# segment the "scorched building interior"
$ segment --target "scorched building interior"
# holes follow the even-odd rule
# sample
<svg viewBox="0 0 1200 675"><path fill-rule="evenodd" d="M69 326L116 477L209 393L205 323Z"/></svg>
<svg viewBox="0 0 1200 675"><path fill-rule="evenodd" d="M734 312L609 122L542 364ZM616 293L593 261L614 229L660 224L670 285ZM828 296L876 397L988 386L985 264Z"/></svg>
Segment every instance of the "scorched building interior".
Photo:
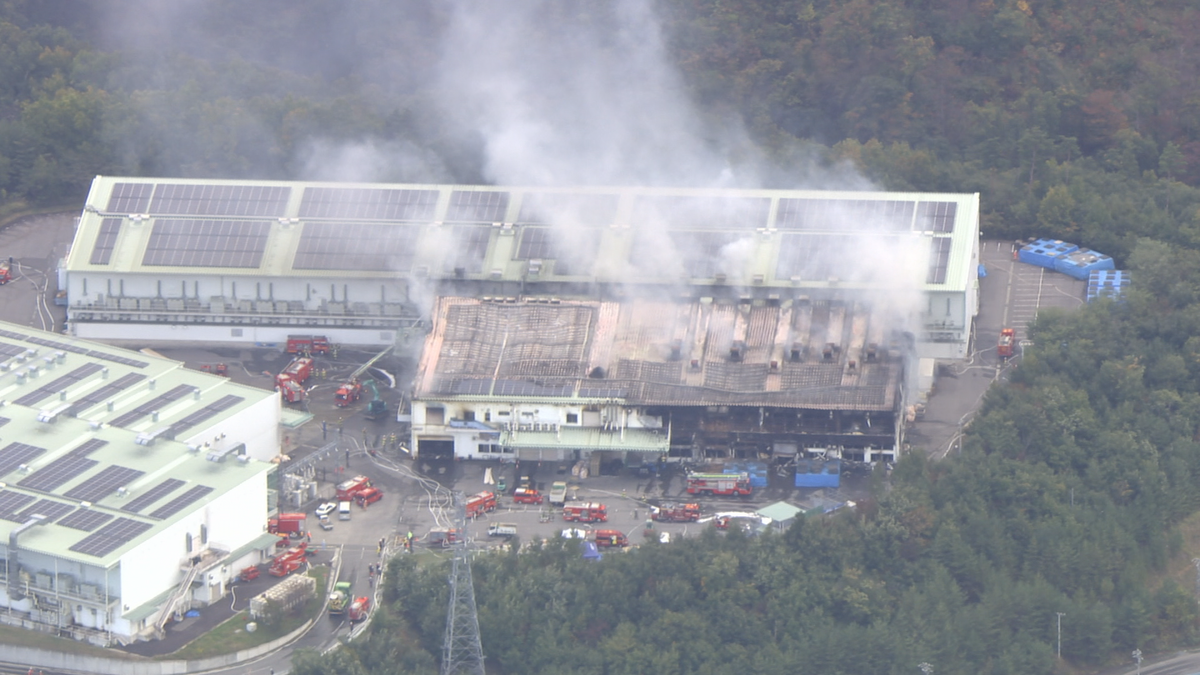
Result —
<svg viewBox="0 0 1200 675"><path fill-rule="evenodd" d="M365 345L424 344L412 393L412 450L416 455L471 457L502 455L564 459L607 453L636 461L658 455L721 456L806 453L869 460L892 459L903 441L902 410L930 389L936 362L964 359L978 303L978 195L650 188L565 188L206 181L98 177L93 184L72 249L63 267L71 329L77 335L107 339L196 340L250 344L282 341L288 333L323 332L336 342Z"/></svg>

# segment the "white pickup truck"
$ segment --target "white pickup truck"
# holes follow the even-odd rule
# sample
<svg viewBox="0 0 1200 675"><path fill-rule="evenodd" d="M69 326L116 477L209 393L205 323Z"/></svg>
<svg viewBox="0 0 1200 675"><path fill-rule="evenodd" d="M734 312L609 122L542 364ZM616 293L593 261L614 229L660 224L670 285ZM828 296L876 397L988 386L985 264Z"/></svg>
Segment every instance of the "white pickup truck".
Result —
<svg viewBox="0 0 1200 675"><path fill-rule="evenodd" d="M549 492L548 499L550 504L556 506L563 506L567 498L567 483L564 481L553 482Z"/></svg>
<svg viewBox="0 0 1200 675"><path fill-rule="evenodd" d="M505 523L492 523L488 529L488 535L494 537L511 537L517 535L517 527L515 524Z"/></svg>

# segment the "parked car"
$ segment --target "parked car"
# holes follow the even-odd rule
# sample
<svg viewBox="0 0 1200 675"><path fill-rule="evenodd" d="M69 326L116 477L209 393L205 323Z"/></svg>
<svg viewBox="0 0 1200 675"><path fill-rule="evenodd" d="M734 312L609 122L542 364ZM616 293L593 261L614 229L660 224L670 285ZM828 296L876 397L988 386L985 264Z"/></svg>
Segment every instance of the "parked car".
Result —
<svg viewBox="0 0 1200 675"><path fill-rule="evenodd" d="M329 516L330 515L324 515L319 518L319 525L322 529L327 531L333 529L333 524Z"/></svg>
<svg viewBox="0 0 1200 675"><path fill-rule="evenodd" d="M328 501L330 502L325 502L318 506L314 514L319 518L325 517L333 513L337 508L337 502Z"/></svg>

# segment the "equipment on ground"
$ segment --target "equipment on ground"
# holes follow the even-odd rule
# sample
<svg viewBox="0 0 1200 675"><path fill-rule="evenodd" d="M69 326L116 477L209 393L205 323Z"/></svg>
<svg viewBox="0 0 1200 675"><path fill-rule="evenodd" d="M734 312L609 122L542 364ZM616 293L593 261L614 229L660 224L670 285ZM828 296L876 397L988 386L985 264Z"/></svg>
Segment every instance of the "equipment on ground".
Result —
<svg viewBox="0 0 1200 675"><path fill-rule="evenodd" d="M515 503L536 504L542 504L544 497L538 490L530 488L516 488L513 498Z"/></svg>
<svg viewBox="0 0 1200 675"><path fill-rule="evenodd" d="M288 535L302 533L307 530L305 524L306 518L306 513L280 513L277 518L268 519L268 532L272 534Z"/></svg>
<svg viewBox="0 0 1200 675"><path fill-rule="evenodd" d="M1015 338L1015 330L1012 328L1005 328L1001 330L997 348L997 353L1000 358L1005 359L1012 357L1014 352Z"/></svg>
<svg viewBox="0 0 1200 675"><path fill-rule="evenodd" d="M497 501L495 493L488 491L484 491L468 497L466 503L466 517L473 518L488 512L494 511L497 507Z"/></svg>
<svg viewBox="0 0 1200 675"><path fill-rule="evenodd" d="M336 497L339 502L352 501L357 493L372 486L369 478L363 475L359 475L339 483L336 488Z"/></svg>
<svg viewBox="0 0 1200 675"><path fill-rule="evenodd" d="M275 558L267 571L273 576L280 577L286 576L299 568L304 563L307 552L307 542L303 542L298 545L288 549Z"/></svg>
<svg viewBox="0 0 1200 675"><path fill-rule="evenodd" d="M373 396L372 400L368 402L364 417L369 420L375 420L383 417L387 415L387 404L382 398L379 392L376 382L372 379L367 381L364 386L370 390Z"/></svg>
<svg viewBox="0 0 1200 675"><path fill-rule="evenodd" d="M303 400L306 394L303 384L310 376L313 368L313 359L309 357L298 357L291 362L276 378L277 387L286 401L290 403L295 403Z"/></svg>
<svg viewBox="0 0 1200 675"><path fill-rule="evenodd" d="M548 496L550 504L554 506L561 506L565 504L567 497L567 483L562 480L553 482Z"/></svg>
<svg viewBox="0 0 1200 675"><path fill-rule="evenodd" d="M352 623L360 621L366 618L370 611L371 602L369 597L365 596L361 596L354 599L347 609L347 618Z"/></svg>
<svg viewBox="0 0 1200 675"><path fill-rule="evenodd" d="M627 546L629 543L625 534L617 530L611 530L605 529L594 531L594 540L597 546L602 547L620 547Z"/></svg>
<svg viewBox="0 0 1200 675"><path fill-rule="evenodd" d="M334 591L330 593L328 607L328 611L330 615L344 615L351 596L351 583L347 581L340 581L335 584Z"/></svg>
<svg viewBox="0 0 1200 675"><path fill-rule="evenodd" d="M327 354L330 350L330 345L326 337L321 335L289 335L287 339L286 352L293 354Z"/></svg>
<svg viewBox="0 0 1200 675"><path fill-rule="evenodd" d="M589 523L596 522L607 522L607 509L604 504L592 502L586 502L563 507L563 519L569 521Z"/></svg>
<svg viewBox="0 0 1200 675"><path fill-rule="evenodd" d="M704 494L718 496L747 496L752 494L753 490L748 473L742 472L731 474L699 473L688 473L686 479L687 485L686 490L688 494Z"/></svg>
<svg viewBox="0 0 1200 675"><path fill-rule="evenodd" d="M665 522L694 522L699 520L701 514L699 505L695 503L682 503L668 502L656 507L651 508L651 518L656 521Z"/></svg>

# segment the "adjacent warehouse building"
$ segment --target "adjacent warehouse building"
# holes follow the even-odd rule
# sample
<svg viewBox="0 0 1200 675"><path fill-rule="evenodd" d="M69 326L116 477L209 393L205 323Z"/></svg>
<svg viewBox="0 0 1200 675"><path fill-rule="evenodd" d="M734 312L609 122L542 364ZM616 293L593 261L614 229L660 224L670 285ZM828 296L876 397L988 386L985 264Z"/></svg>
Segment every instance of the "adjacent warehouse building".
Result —
<svg viewBox="0 0 1200 675"><path fill-rule="evenodd" d="M264 533L271 495L267 485L279 447L280 400L275 393L234 384L225 378L188 370L177 362L9 324L0 324L0 533L4 560L0 620L103 644L154 635L174 613L222 598L233 576L243 565L260 562L276 538Z"/></svg>

